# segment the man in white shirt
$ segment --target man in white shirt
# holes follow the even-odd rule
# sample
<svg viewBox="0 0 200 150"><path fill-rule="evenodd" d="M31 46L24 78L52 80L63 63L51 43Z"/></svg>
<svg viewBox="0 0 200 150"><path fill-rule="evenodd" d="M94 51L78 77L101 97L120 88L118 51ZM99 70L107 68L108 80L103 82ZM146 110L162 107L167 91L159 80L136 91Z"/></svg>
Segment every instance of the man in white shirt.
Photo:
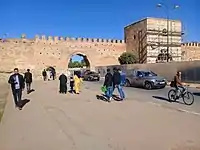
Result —
<svg viewBox="0 0 200 150"><path fill-rule="evenodd" d="M11 84L11 89L12 91L15 104L15 105L19 110L23 109L21 108L21 104L22 90L23 90L25 85L24 83L24 79L22 75L20 73L19 75L19 71L18 68L15 68L14 70L14 74L12 74L9 78L8 83Z"/></svg>

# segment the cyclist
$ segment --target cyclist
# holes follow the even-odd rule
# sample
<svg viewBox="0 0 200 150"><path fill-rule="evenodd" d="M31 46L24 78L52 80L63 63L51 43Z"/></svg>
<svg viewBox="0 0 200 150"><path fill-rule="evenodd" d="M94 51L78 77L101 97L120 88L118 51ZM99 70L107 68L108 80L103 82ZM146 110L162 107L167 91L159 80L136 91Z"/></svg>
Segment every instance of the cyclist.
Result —
<svg viewBox="0 0 200 150"><path fill-rule="evenodd" d="M177 98L181 96L180 95L184 93L185 89L185 88L182 83L181 80L181 73L182 72L178 71L175 76L174 79L174 85L176 89L176 96Z"/></svg>

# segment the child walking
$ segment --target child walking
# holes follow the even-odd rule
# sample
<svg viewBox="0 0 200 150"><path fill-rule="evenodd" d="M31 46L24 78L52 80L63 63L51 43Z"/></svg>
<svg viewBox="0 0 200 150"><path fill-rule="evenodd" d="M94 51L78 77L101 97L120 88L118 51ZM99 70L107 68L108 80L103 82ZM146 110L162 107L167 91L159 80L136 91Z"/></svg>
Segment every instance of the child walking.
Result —
<svg viewBox="0 0 200 150"><path fill-rule="evenodd" d="M70 90L72 94L74 91L74 80L72 75L70 78Z"/></svg>

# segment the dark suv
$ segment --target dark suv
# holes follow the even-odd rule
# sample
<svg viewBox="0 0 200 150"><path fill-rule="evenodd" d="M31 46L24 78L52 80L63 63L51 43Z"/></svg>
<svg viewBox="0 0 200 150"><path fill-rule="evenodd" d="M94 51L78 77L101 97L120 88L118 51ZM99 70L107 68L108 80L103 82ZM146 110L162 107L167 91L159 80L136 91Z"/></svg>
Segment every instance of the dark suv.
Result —
<svg viewBox="0 0 200 150"><path fill-rule="evenodd" d="M100 79L100 75L98 73L91 71L86 71L83 75L83 80L88 81L99 81Z"/></svg>

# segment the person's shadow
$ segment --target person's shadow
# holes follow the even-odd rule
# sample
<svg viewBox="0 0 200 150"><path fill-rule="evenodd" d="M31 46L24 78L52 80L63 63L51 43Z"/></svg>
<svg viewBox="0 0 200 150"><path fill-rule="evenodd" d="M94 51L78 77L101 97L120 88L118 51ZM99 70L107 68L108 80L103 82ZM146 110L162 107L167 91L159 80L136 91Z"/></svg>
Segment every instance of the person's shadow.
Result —
<svg viewBox="0 0 200 150"><path fill-rule="evenodd" d="M30 102L30 100L28 99L24 99L20 101L20 107L23 108L26 104Z"/></svg>
<svg viewBox="0 0 200 150"><path fill-rule="evenodd" d="M26 94L29 94L35 91L36 90L32 89Z"/></svg>
<svg viewBox="0 0 200 150"><path fill-rule="evenodd" d="M75 94L76 93L75 90L69 90L68 92L72 94Z"/></svg>
<svg viewBox="0 0 200 150"><path fill-rule="evenodd" d="M107 99L105 94L100 94L102 95L96 95L96 97L99 101L100 100L107 102L111 102L107 100L109 99ZM112 95L113 100L117 101L121 101L122 100L118 97L120 96L114 95Z"/></svg>
<svg viewBox="0 0 200 150"><path fill-rule="evenodd" d="M105 95L103 94L99 95L96 95L96 98L99 100L106 101L104 102L109 102Z"/></svg>

